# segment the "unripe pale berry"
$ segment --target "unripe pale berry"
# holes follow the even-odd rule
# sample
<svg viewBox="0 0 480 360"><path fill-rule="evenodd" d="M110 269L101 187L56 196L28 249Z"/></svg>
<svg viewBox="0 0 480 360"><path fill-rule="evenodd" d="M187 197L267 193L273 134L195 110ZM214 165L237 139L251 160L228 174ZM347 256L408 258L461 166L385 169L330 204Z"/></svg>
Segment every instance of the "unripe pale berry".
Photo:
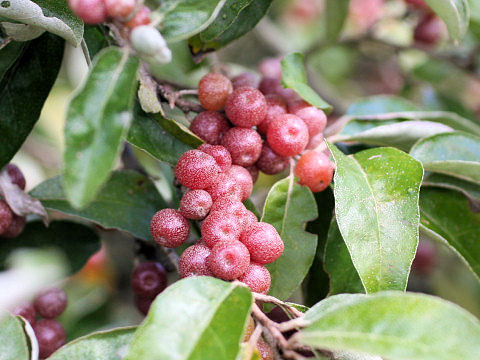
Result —
<svg viewBox="0 0 480 360"><path fill-rule="evenodd" d="M25 190L26 185L26 181L24 176L20 169L14 164L6 164L6 169L9 175L11 182L17 185L20 189Z"/></svg>
<svg viewBox="0 0 480 360"><path fill-rule="evenodd" d="M299 179L299 183L302 185L308 186L312 192L318 192L322 191L328 187L332 180L333 174L333 167L329 158L326 154L317 152L312 150L309 150L302 155L296 165L295 170L295 174Z"/></svg>
<svg viewBox="0 0 480 360"><path fill-rule="evenodd" d="M293 156L302 152L308 144L309 138L308 129L305 123L297 116L290 114L278 115L270 124L267 133L267 140L271 148L278 154L282 156Z"/></svg>
<svg viewBox="0 0 480 360"><path fill-rule="evenodd" d="M39 348L39 355L40 359L45 359L58 349L65 344L66 340L66 335L65 330L61 324L54 320L50 319L42 319L35 324L34 329L35 335L37 339Z"/></svg>
<svg viewBox="0 0 480 360"><path fill-rule="evenodd" d="M4 200L0 200L0 235L4 235L2 234L8 229L12 222L13 217L13 213L8 205Z"/></svg>
<svg viewBox="0 0 480 360"><path fill-rule="evenodd" d="M243 199L244 191L242 187L240 187L237 181L233 176L228 173L222 173L217 176L216 181L212 186L207 189L212 198L214 202L218 199L224 197L232 197L239 200Z"/></svg>
<svg viewBox="0 0 480 360"><path fill-rule="evenodd" d="M222 138L222 144L231 154L233 164L243 166L249 166L254 164L258 159L260 155L262 147L262 140L260 136L256 131L252 129L235 127L229 130Z"/></svg>
<svg viewBox="0 0 480 360"><path fill-rule="evenodd" d="M209 144L216 145L220 144L221 139L224 134L230 129L230 126L224 115L214 111L205 111L200 113L195 117L190 125L190 130L204 141Z"/></svg>
<svg viewBox="0 0 480 360"><path fill-rule="evenodd" d="M236 165L232 165L228 173L235 181L240 192L240 201L245 201L251 195L253 187L253 180L248 170L241 166Z"/></svg>
<svg viewBox="0 0 480 360"><path fill-rule="evenodd" d="M250 173L252 180L253 184L254 183L258 180L259 173L259 170L257 166L256 165L252 165L244 168Z"/></svg>
<svg viewBox="0 0 480 360"><path fill-rule="evenodd" d="M248 128L260 124L264 119L267 114L267 103L263 94L257 89L249 87L242 87L237 89L229 96L225 106L226 117L236 126Z"/></svg>
<svg viewBox="0 0 480 360"><path fill-rule="evenodd" d="M172 55L165 40L158 30L152 26L148 25L141 25L136 27L131 31L130 36L131 43L136 52L138 53L139 57L146 61L152 65L161 65L170 62Z"/></svg>
<svg viewBox="0 0 480 360"><path fill-rule="evenodd" d="M267 58L262 61L261 62L258 67L261 74L266 77L277 78L282 78L281 59L279 58Z"/></svg>
<svg viewBox="0 0 480 360"><path fill-rule="evenodd" d="M135 6L135 0L104 0L105 5L108 16L112 18L126 17L134 10Z"/></svg>
<svg viewBox="0 0 480 360"><path fill-rule="evenodd" d="M284 246L283 242L275 228L270 224L263 222L258 222L250 227L242 233L240 240L248 249L251 257L251 261L264 265L265 264L271 263L279 258L283 252Z"/></svg>
<svg viewBox="0 0 480 360"><path fill-rule="evenodd" d="M263 146L261 155L256 164L259 170L267 174L272 175L277 174L285 170L289 163L289 157L280 156L273 151L266 141Z"/></svg>
<svg viewBox="0 0 480 360"><path fill-rule="evenodd" d="M67 305L67 296L65 292L61 289L57 288L53 288L45 291L40 294L35 298L34 303L35 310L44 318L55 318L61 315L64 311Z"/></svg>
<svg viewBox="0 0 480 360"><path fill-rule="evenodd" d="M155 214L152 219L150 225L150 231L154 240L163 247L174 248L180 246L187 240L190 229L188 220L177 211L173 209L162 209Z"/></svg>
<svg viewBox="0 0 480 360"><path fill-rule="evenodd" d="M207 260L207 264L209 268L215 276L224 280L232 280L236 279L240 276L247 270L250 263L250 255L245 245L238 241L231 242L219 243L212 248L211 253Z"/></svg>
<svg viewBox="0 0 480 360"><path fill-rule="evenodd" d="M210 214L203 222L201 228L202 239L204 240L208 247L212 248L218 244L223 243L229 243L233 241L237 241L239 239L242 229L241 223L239 218L232 214L227 212L216 211Z"/></svg>
<svg viewBox="0 0 480 360"><path fill-rule="evenodd" d="M268 270L265 266L258 264L252 262L244 274L237 279L242 282L248 286L254 292L260 293L267 294L270 288L271 282L271 278L270 274Z"/></svg>
<svg viewBox="0 0 480 360"><path fill-rule="evenodd" d="M258 84L257 85L257 80L255 76L251 73L243 73L233 78L232 81L233 89L237 89L241 87L249 87L256 88Z"/></svg>
<svg viewBox="0 0 480 360"><path fill-rule="evenodd" d="M1 237L8 238L14 238L21 234L23 231L26 225L26 217L17 215L12 212L13 216L10 225L4 232L0 234Z"/></svg>
<svg viewBox="0 0 480 360"><path fill-rule="evenodd" d="M100 23L105 22L107 18L107 14L105 6L104 0L69 0L69 5L73 12L82 20L86 23L91 24L96 24Z"/></svg>
<svg viewBox="0 0 480 360"><path fill-rule="evenodd" d="M201 220L207 216L213 203L210 195L207 191L203 190L190 190L184 194L180 202L180 212L185 218L195 220Z"/></svg>
<svg viewBox="0 0 480 360"><path fill-rule="evenodd" d="M142 6L131 19L127 22L125 24L128 28L133 29L136 27L143 25L147 25L151 23L151 19L150 19L149 15L152 11L146 6Z"/></svg>
<svg viewBox="0 0 480 360"><path fill-rule="evenodd" d="M198 147L198 149L212 156L215 160L219 166L222 172L226 172L230 169L232 164L232 160L231 156L229 152L224 146L218 145L203 144Z"/></svg>
<svg viewBox="0 0 480 360"><path fill-rule="evenodd" d="M302 119L307 126L310 138L314 136L323 131L326 125L327 121L327 117L323 111L313 106L304 107L295 111L293 114L297 116Z"/></svg>
<svg viewBox="0 0 480 360"><path fill-rule="evenodd" d="M194 245L187 248L182 254L179 261L178 268L179 274L181 278L184 278L192 276L213 276L213 274L210 270L207 265L207 259L211 252L209 248L205 245L199 244L198 243Z"/></svg>
<svg viewBox="0 0 480 360"><path fill-rule="evenodd" d="M148 262L143 262L136 266L131 276L131 286L136 295L143 298L153 299L167 287L167 275L163 267L160 263L150 261Z"/></svg>
<svg viewBox="0 0 480 360"><path fill-rule="evenodd" d="M36 315L37 317L36 311L32 303L30 302L26 302L22 304L21 304L12 310L12 314L19 316L21 316L26 320L33 326L35 325L36 319Z"/></svg>
<svg viewBox="0 0 480 360"><path fill-rule="evenodd" d="M152 303L153 303L154 299L155 298L146 298L136 295L134 301L137 308L139 312L146 316L148 313Z"/></svg>
<svg viewBox="0 0 480 360"><path fill-rule="evenodd" d="M265 96L267 103L267 114L264 120L257 126L257 130L262 134L266 134L270 123L276 116L287 113L287 108L286 104L280 96L273 94L269 95Z"/></svg>
<svg viewBox="0 0 480 360"><path fill-rule="evenodd" d="M232 93L233 89L232 83L228 78L221 74L215 73L210 73L204 76L203 76L199 83L198 90L198 97L201 105L207 110L216 111L220 110L224 107L228 97Z"/></svg>
<svg viewBox="0 0 480 360"><path fill-rule="evenodd" d="M199 150L191 150L184 153L177 162L175 174L179 182L183 185L191 189L203 189L207 188L213 184L220 171L220 168L213 157Z"/></svg>

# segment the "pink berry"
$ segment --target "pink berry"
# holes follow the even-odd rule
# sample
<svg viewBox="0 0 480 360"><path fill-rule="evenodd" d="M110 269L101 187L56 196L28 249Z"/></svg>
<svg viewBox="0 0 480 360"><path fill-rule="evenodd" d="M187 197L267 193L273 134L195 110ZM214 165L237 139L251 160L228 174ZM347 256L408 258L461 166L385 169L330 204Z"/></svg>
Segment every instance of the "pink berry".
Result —
<svg viewBox="0 0 480 360"><path fill-rule="evenodd" d="M44 319L37 322L34 327L34 331L36 336L39 348L39 355L40 359L45 359L65 344L66 340L66 335L65 330L61 324L54 320L50 319Z"/></svg>
<svg viewBox="0 0 480 360"><path fill-rule="evenodd" d="M0 235L1 237L8 238L14 238L20 235L23 231L26 225L26 217L22 216L19 216L13 213L13 217L9 227L2 233Z"/></svg>
<svg viewBox="0 0 480 360"><path fill-rule="evenodd" d="M279 58L265 58L259 65L259 71L263 76L267 77L276 78L282 78L281 59Z"/></svg>
<svg viewBox="0 0 480 360"><path fill-rule="evenodd" d="M432 45L438 42L442 34L442 21L434 14L430 13L423 16L416 27L414 33L414 40L419 43L427 45Z"/></svg>
<svg viewBox="0 0 480 360"><path fill-rule="evenodd" d="M0 235L4 235L3 234L10 226L12 222L13 218L13 213L8 205L4 200L0 200Z"/></svg>
<svg viewBox="0 0 480 360"><path fill-rule="evenodd" d="M261 264L266 264L271 263L279 258L283 252L284 246L283 242L275 228L270 224L263 222L258 222L250 227L242 233L240 240L246 246L250 253L252 261Z"/></svg>
<svg viewBox="0 0 480 360"><path fill-rule="evenodd" d="M253 181L251 176L249 172L244 167L236 165L232 165L231 169L229 170L228 174L235 179L237 185L240 192L240 201L245 201L251 195L253 187Z"/></svg>
<svg viewBox="0 0 480 360"><path fill-rule="evenodd" d="M317 148L320 144L324 142L324 137L323 133L318 133L318 134L311 137L307 146L306 149L308 149L312 150Z"/></svg>
<svg viewBox="0 0 480 360"><path fill-rule="evenodd" d="M231 242L239 239L242 228L239 218L232 214L227 212L216 211L210 214L203 222L201 227L202 239L206 242L207 246L211 248L218 244Z"/></svg>
<svg viewBox="0 0 480 360"><path fill-rule="evenodd" d="M228 150L224 147L220 145L215 145L203 144L198 147L198 149L210 155L214 158L216 162L219 166L222 172L227 172L230 168L232 164L232 159L230 154Z"/></svg>
<svg viewBox="0 0 480 360"><path fill-rule="evenodd" d="M104 0L107 13L109 17L113 18L122 17L126 17L134 10L135 6L135 0Z"/></svg>
<svg viewBox="0 0 480 360"><path fill-rule="evenodd" d="M271 282L271 276L268 270L265 266L251 262L245 273L237 279L249 286L252 292L267 294L270 288Z"/></svg>
<svg viewBox="0 0 480 360"><path fill-rule="evenodd" d="M222 138L222 144L231 154L233 164L243 166L249 166L254 164L258 159L260 155L262 147L262 140L259 134L254 129L241 128L237 127L229 130Z"/></svg>
<svg viewBox="0 0 480 360"><path fill-rule="evenodd" d="M314 136L323 131L326 125L327 121L327 117L323 111L313 106L304 107L292 113L302 119L307 126L310 138Z"/></svg>
<svg viewBox="0 0 480 360"><path fill-rule="evenodd" d="M209 73L202 77L199 83L198 90L198 97L201 104L206 110L216 111L220 110L224 107L226 102L233 90L233 87L231 82L228 78L221 74L215 73Z"/></svg>
<svg viewBox="0 0 480 360"><path fill-rule="evenodd" d="M86 23L91 24L96 24L100 23L105 22L107 18L107 14L104 1L102 0L69 0L69 5L73 12L82 20Z"/></svg>
<svg viewBox="0 0 480 360"><path fill-rule="evenodd" d="M226 117L236 126L248 128L260 124L264 119L267 113L267 103L263 94L257 89L249 87L242 87L237 89L229 96L225 106Z"/></svg>
<svg viewBox="0 0 480 360"><path fill-rule="evenodd" d="M233 176L228 173L222 173L217 176L216 181L212 186L207 189L213 201L215 201L219 198L226 197L233 197L240 200L243 198L243 189L239 185L237 181Z"/></svg>
<svg viewBox="0 0 480 360"><path fill-rule="evenodd" d="M289 163L289 157L280 156L273 151L269 145L265 141L262 151L261 155L256 164L259 170L267 174L272 175L277 174L285 170Z"/></svg>
<svg viewBox="0 0 480 360"><path fill-rule="evenodd" d="M131 19L127 22L125 24L128 28L132 29L139 26L143 25L147 25L151 23L151 20L149 16L151 12L151 10L146 6L142 6Z"/></svg>
<svg viewBox="0 0 480 360"><path fill-rule="evenodd" d="M135 299L134 301L137 308L139 312L146 316L148 313L152 303L153 303L154 299L155 298L144 298L140 296L136 295L135 294Z"/></svg>
<svg viewBox="0 0 480 360"><path fill-rule="evenodd" d="M20 169L15 165L10 163L6 165L6 169L9 175L11 182L17 185L20 189L25 190L26 185L26 181L24 176Z"/></svg>
<svg viewBox="0 0 480 360"><path fill-rule="evenodd" d="M45 291L37 296L34 301L34 305L35 309L42 317L47 318L55 318L61 315L64 311L67 305L67 296L65 292L61 289L57 288L53 288Z"/></svg>
<svg viewBox="0 0 480 360"><path fill-rule="evenodd" d="M326 154L317 152L312 150L308 150L302 155L296 165L295 170L295 174L299 179L299 183L302 185L308 186L312 192L320 192L327 188L331 183L333 176L333 166L329 158Z"/></svg>
<svg viewBox="0 0 480 360"><path fill-rule="evenodd" d="M230 128L229 124L225 117L221 114L217 112L213 111L205 111L198 114L193 120L190 126L190 130L204 141L209 144L216 145L220 144L221 139L224 133L226 133Z"/></svg>
<svg viewBox="0 0 480 360"><path fill-rule="evenodd" d="M276 116L287 113L287 107L283 99L279 96L274 94L270 94L265 97L267 102L267 114L264 120L257 126L257 130L261 133L266 134L270 123Z"/></svg>
<svg viewBox="0 0 480 360"><path fill-rule="evenodd" d="M175 174L179 182L183 185L191 189L205 189L212 185L215 181L216 177L220 172L220 168L213 157L199 150L191 150L184 153L177 162Z"/></svg>
<svg viewBox="0 0 480 360"><path fill-rule="evenodd" d="M252 180L253 184L254 183L257 181L259 174L259 170L257 166L256 165L252 165L244 168L250 173Z"/></svg>
<svg viewBox="0 0 480 360"><path fill-rule="evenodd" d="M270 124L267 134L267 141L274 152L282 156L293 156L302 152L307 146L309 139L308 129L305 123L297 116L290 114L278 115Z"/></svg>
<svg viewBox="0 0 480 360"><path fill-rule="evenodd" d="M278 95L278 91L282 88L281 81L279 78L271 77L263 77L261 81L258 88L265 96L268 95Z"/></svg>
<svg viewBox="0 0 480 360"><path fill-rule="evenodd" d="M137 265L131 275L131 286L136 295L143 298L153 299L167 287L167 275L162 265L159 263L152 261L144 262Z"/></svg>
<svg viewBox="0 0 480 360"><path fill-rule="evenodd" d="M213 274L210 270L207 265L207 259L211 252L209 248L205 245L197 244L194 245L187 248L182 254L180 258L178 266L179 270L179 274L181 278L184 278L192 276L213 276Z"/></svg>
<svg viewBox="0 0 480 360"><path fill-rule="evenodd" d="M293 114L301 109L312 106L309 103L302 99L297 99L299 100L295 100L288 103L288 112Z"/></svg>
<svg viewBox="0 0 480 360"><path fill-rule="evenodd" d="M207 264L209 268L216 277L226 280L233 280L239 277L247 270L250 263L250 255L245 245L238 241L233 242L219 243L212 248L211 253L207 260Z"/></svg>
<svg viewBox="0 0 480 360"><path fill-rule="evenodd" d="M212 199L210 195L207 191L203 190L190 190L184 194L180 202L180 212L185 218L193 220L200 220L206 217L208 214L212 205Z"/></svg>
<svg viewBox="0 0 480 360"><path fill-rule="evenodd" d="M36 315L37 317L36 311L32 303L28 302L26 302L17 306L12 312L12 314L19 316L21 316L26 320L33 326L35 325L36 319Z"/></svg>
<svg viewBox="0 0 480 360"><path fill-rule="evenodd" d="M258 223L258 219L254 213L252 211L248 210L247 211L243 219L244 227L245 230L257 223Z"/></svg>
<svg viewBox="0 0 480 360"><path fill-rule="evenodd" d="M255 76L251 73L242 73L232 79L232 82L234 90L239 88L242 87L249 87L256 88L258 84L257 85L257 80Z"/></svg>
<svg viewBox="0 0 480 360"><path fill-rule="evenodd" d="M222 197L215 201L212 207L211 212L212 213L216 211L233 214L235 216L239 219L242 229L244 229L251 224L252 220L250 213L256 218L254 214L247 210L244 204L238 200L234 198L230 197Z"/></svg>
<svg viewBox="0 0 480 360"><path fill-rule="evenodd" d="M190 229L188 220L177 211L173 209L162 209L155 214L152 219L150 225L150 231L154 240L162 246L169 248L174 248L180 246L187 240Z"/></svg>

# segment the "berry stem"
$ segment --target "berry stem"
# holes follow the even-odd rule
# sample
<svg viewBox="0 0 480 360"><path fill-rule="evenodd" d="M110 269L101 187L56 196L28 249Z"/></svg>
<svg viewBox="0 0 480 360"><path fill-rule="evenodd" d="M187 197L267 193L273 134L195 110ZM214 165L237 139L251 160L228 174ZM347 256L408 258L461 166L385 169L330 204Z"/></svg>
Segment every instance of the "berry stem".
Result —
<svg viewBox="0 0 480 360"><path fill-rule="evenodd" d="M298 318L299 317L303 317L304 314L295 308L290 306L286 304L282 301L272 296L258 293L253 293L255 300L274 304L283 308L287 308L288 311L294 316Z"/></svg>

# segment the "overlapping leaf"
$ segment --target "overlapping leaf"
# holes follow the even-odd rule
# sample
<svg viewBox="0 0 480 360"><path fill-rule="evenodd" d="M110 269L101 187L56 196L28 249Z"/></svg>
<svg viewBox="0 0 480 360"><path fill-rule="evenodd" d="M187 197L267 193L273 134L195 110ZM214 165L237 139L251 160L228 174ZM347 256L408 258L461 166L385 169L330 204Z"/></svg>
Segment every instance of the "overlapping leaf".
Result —
<svg viewBox="0 0 480 360"><path fill-rule="evenodd" d="M426 2L432 9L445 23L449 33L452 38L457 41L461 40L465 35L468 29L470 18L470 12L469 5L467 0L426 0Z"/></svg>

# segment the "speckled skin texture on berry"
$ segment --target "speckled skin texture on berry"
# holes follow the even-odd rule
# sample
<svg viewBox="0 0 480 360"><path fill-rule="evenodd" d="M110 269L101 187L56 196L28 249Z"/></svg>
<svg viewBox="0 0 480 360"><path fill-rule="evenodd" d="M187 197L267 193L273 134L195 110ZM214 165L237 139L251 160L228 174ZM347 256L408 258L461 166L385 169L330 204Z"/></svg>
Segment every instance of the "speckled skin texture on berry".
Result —
<svg viewBox="0 0 480 360"><path fill-rule="evenodd" d="M185 218L195 220L201 220L207 216L209 212L213 202L211 196L207 191L203 190L190 190L184 194L180 202L180 212Z"/></svg>
<svg viewBox="0 0 480 360"><path fill-rule="evenodd" d="M199 244L198 243L194 245L187 248L182 254L180 258L178 266L180 278L184 278L192 276L213 276L213 274L210 270L207 265L207 259L211 252L209 248L205 245Z"/></svg>
<svg viewBox="0 0 480 360"><path fill-rule="evenodd" d="M257 129L260 133L265 134L267 133L268 127L271 121L278 115L284 114L287 112L287 108L286 104L283 99L279 96L275 94L271 94L265 96L267 103L267 114L264 120L259 124L258 123Z"/></svg>
<svg viewBox="0 0 480 360"><path fill-rule="evenodd" d="M269 145L265 142L262 149L261 155L256 164L260 171L264 172L266 174L272 175L277 174L285 170L289 163L289 157L281 156L274 152Z"/></svg>
<svg viewBox="0 0 480 360"><path fill-rule="evenodd" d="M299 154L304 150L308 143L309 139L308 129L305 123L297 116L290 114L276 116L275 120L270 123L267 135L267 140L271 148L278 154L282 156L293 156Z"/></svg>
<svg viewBox="0 0 480 360"><path fill-rule="evenodd" d="M151 12L151 11L148 7L144 6L142 6L137 12L132 19L125 23L125 24L128 28L132 29L138 26L151 24L151 20L149 16Z"/></svg>
<svg viewBox="0 0 480 360"><path fill-rule="evenodd" d="M12 314L19 316L21 316L26 320L33 326L35 325L36 319L36 315L37 315L34 307L32 303L30 302L26 302L24 303L19 305L15 308L12 310Z"/></svg>
<svg viewBox="0 0 480 360"><path fill-rule="evenodd" d="M135 0L104 0L105 5L108 16L113 18L116 17L126 17L132 12L135 7Z"/></svg>
<svg viewBox="0 0 480 360"><path fill-rule="evenodd" d="M308 186L312 192L320 192L327 188L331 182L333 177L333 167L329 158L326 154L317 152L312 150L309 150L302 155L296 165L295 170L295 174L299 179L299 183L302 185Z"/></svg>
<svg viewBox="0 0 480 360"><path fill-rule="evenodd" d="M249 172L244 167L236 165L232 165L232 166L228 173L230 176L234 178L239 190L241 190L241 194L240 199L242 202L246 200L251 195L253 187L253 181L251 176Z"/></svg>
<svg viewBox="0 0 480 360"><path fill-rule="evenodd" d="M220 144L221 139L224 133L225 133L231 128L226 118L220 113L213 111L205 111L198 114L193 120L190 125L190 130L204 141L209 144L216 145Z"/></svg>
<svg viewBox="0 0 480 360"><path fill-rule="evenodd" d="M243 196L243 191L242 187L238 183L238 182L234 177L227 173L222 173L217 176L216 182L210 187L207 190L211 196L213 201L215 201L219 198L224 197L233 197L237 199L241 200Z"/></svg>
<svg viewBox="0 0 480 360"><path fill-rule="evenodd" d="M294 116L295 115L302 119L307 126L310 138L314 136L323 131L325 127L327 122L327 118L324 112L318 108L311 106L301 108L294 112Z"/></svg>
<svg viewBox="0 0 480 360"><path fill-rule="evenodd" d="M252 165L257 161L260 155L262 147L262 140L259 134L253 129L235 127L229 130L223 137L221 143L230 152L232 159L232 163L236 165L244 166L244 167Z"/></svg>
<svg viewBox="0 0 480 360"><path fill-rule="evenodd" d="M39 355L40 359L44 359L50 356L54 352L66 343L66 334L65 330L61 324L54 320L50 319L42 319L35 324L34 329L35 334L38 342L39 348Z"/></svg>
<svg viewBox="0 0 480 360"><path fill-rule="evenodd" d="M199 150L191 150L184 153L178 160L175 173L178 181L183 185L191 189L204 189L209 187L215 182L216 178L220 171L220 168L213 157Z"/></svg>
<svg viewBox="0 0 480 360"><path fill-rule="evenodd" d="M225 105L225 111L228 119L236 126L248 128L260 124L264 119L267 114L267 103L263 94L257 89L249 87L242 87L235 90L229 97Z"/></svg>
<svg viewBox="0 0 480 360"><path fill-rule="evenodd" d="M8 238L14 238L21 234L23 231L26 225L26 217L20 216L17 215L13 213L12 221L11 222L9 227L4 232L0 234L1 237Z"/></svg>
<svg viewBox="0 0 480 360"><path fill-rule="evenodd" d="M211 212L212 213L216 211L225 212L230 213L236 216L240 221L241 227L243 229L251 223L252 219L248 211L243 203L236 199L231 197L223 197L216 200L212 207Z"/></svg>
<svg viewBox="0 0 480 360"><path fill-rule="evenodd" d="M201 228L202 239L204 240L207 246L211 248L220 243L228 243L239 239L242 229L240 221L236 216L227 212L217 211L210 214L203 222Z"/></svg>
<svg viewBox="0 0 480 360"><path fill-rule="evenodd" d="M273 352L271 348L263 339L259 339L256 345L256 346L261 358L261 360L272 360L274 359L273 354Z"/></svg>
<svg viewBox="0 0 480 360"><path fill-rule="evenodd" d="M283 242L275 228L270 224L263 222L258 222L250 227L242 233L240 240L246 246L250 253L252 262L255 262L263 265L271 263L279 258L283 252L284 246Z"/></svg>
<svg viewBox="0 0 480 360"><path fill-rule="evenodd" d="M228 150L224 147L220 145L215 145L203 144L198 147L198 149L212 156L215 160L219 166L222 172L227 172L231 167L232 163L232 159L230 154Z"/></svg>
<svg viewBox="0 0 480 360"><path fill-rule="evenodd" d="M228 242L218 244L212 248L211 253L207 260L207 264L209 268L215 276L224 280L232 280L236 279L246 271L250 263L250 255L245 245L238 241Z"/></svg>
<svg viewBox="0 0 480 360"><path fill-rule="evenodd" d="M91 24L96 24L100 23L105 22L107 18L107 14L104 2L103 0L69 0L69 5L73 12L81 19L86 23Z"/></svg>
<svg viewBox="0 0 480 360"><path fill-rule="evenodd" d="M167 275L163 267L160 263L150 261L148 262L144 262L137 265L131 275L131 285L134 292L139 296L143 298L154 298L167 287Z"/></svg>
<svg viewBox="0 0 480 360"><path fill-rule="evenodd" d="M154 299L155 298L149 299L151 298L144 298L137 295L136 294L134 301L137 308L139 312L146 316L147 315L152 303L153 303Z"/></svg>
<svg viewBox="0 0 480 360"><path fill-rule="evenodd" d="M252 211L248 210L244 218L244 227L245 231L247 229L258 222L258 218L256 216Z"/></svg>
<svg viewBox="0 0 480 360"><path fill-rule="evenodd" d="M250 173L252 180L253 184L254 183L258 180L259 173L259 170L257 166L256 165L252 165L244 168Z"/></svg>
<svg viewBox="0 0 480 360"><path fill-rule="evenodd" d="M64 311L67 305L67 298L66 294L62 289L56 288L52 288L43 292L37 296L34 300L34 308L42 317L47 318L55 318L61 315Z"/></svg>
<svg viewBox="0 0 480 360"><path fill-rule="evenodd" d="M9 175L11 182L17 185L20 189L25 190L26 185L26 181L24 176L20 169L15 165L13 164L6 164L6 169Z"/></svg>
<svg viewBox="0 0 480 360"><path fill-rule="evenodd" d="M13 214L10 208L6 202L2 200L0 200L0 235L6 231L9 227L12 222L13 216Z"/></svg>
<svg viewBox="0 0 480 360"><path fill-rule="evenodd" d="M256 76L251 73L243 73L236 76L232 79L232 84L234 89L237 89L241 87L250 87L255 88L258 86L258 82Z"/></svg>
<svg viewBox="0 0 480 360"><path fill-rule="evenodd" d="M243 275L237 279L250 287L251 291L259 293L267 294L270 288L271 282L271 278L270 274L268 270L265 266L258 264L254 263L250 263L249 267Z"/></svg>
<svg viewBox="0 0 480 360"><path fill-rule="evenodd" d="M199 83L198 88L198 96L200 103L206 110L217 111L222 109L225 105L227 99L233 90L233 86L231 82L228 78L221 74L215 73L209 73L202 77Z"/></svg>
<svg viewBox="0 0 480 360"><path fill-rule="evenodd" d="M150 225L150 229L153 239L162 246L170 248L174 248L183 244L188 237L190 230L188 220L177 211L173 209L162 209L155 214L152 219Z"/></svg>

